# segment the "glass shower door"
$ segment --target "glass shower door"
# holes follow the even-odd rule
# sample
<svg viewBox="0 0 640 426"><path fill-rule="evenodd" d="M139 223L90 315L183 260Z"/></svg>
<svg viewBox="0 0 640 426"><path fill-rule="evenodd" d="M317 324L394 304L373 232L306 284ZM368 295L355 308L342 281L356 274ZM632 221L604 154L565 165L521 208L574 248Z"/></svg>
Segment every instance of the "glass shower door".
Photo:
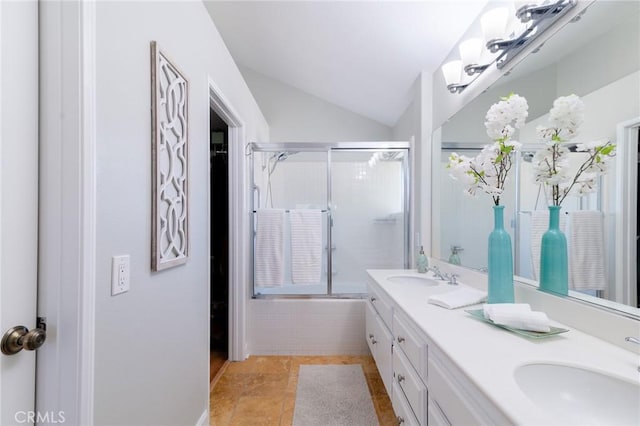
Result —
<svg viewBox="0 0 640 426"><path fill-rule="evenodd" d="M328 258L326 249L328 236L327 181L328 151L318 151L282 150L258 151L253 152L253 168L252 173L253 187L254 251L256 250L258 239L262 238L259 225L261 211L278 211L282 213L282 223L278 223L280 231L281 263L268 265L269 268L278 270L282 281L261 283L254 280L254 295L328 295L328 283L327 270ZM319 223L313 223L320 229L313 229L318 241L312 241L313 247L317 245L321 253L316 265L319 269L318 280L296 279L296 269L294 265L296 258L292 252L293 237L292 228L292 215L316 210L321 217ZM254 253L254 273L258 267Z"/></svg>
<svg viewBox="0 0 640 426"><path fill-rule="evenodd" d="M366 292L367 269L400 269L408 267L407 263L408 191L407 179L408 165L408 150L359 150L333 149L330 154L330 206L332 217L331 248L332 294L353 294Z"/></svg>

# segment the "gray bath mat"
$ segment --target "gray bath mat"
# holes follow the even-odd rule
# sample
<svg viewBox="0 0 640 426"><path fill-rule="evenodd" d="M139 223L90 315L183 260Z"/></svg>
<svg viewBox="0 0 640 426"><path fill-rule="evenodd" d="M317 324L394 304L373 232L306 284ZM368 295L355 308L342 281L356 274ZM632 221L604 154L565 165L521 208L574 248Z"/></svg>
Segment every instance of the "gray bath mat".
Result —
<svg viewBox="0 0 640 426"><path fill-rule="evenodd" d="M363 372L360 365L300 365L293 421L293 426L353 426L360 425L365 426L378 425L377 417Z"/></svg>

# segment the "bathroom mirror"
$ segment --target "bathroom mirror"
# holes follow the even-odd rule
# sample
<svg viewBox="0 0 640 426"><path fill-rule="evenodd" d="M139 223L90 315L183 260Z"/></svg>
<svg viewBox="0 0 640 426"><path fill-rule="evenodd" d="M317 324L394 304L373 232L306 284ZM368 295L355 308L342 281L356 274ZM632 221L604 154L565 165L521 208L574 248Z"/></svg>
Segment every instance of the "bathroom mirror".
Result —
<svg viewBox="0 0 640 426"><path fill-rule="evenodd" d="M640 317L638 306L637 255L637 235L628 235L629 230L637 234L638 132L640 125L640 1L598 1L590 5L582 17L567 24L545 42L539 50L525 58L489 88L470 102L434 133L435 147L440 140L441 152L433 154L434 209L432 252L433 256L479 270L486 270L487 237L492 228L490 197L482 193L472 198L463 195L463 186L448 176L446 162L451 151L472 156L490 142L484 128L485 114L491 105L510 93L518 93L527 99L529 106L528 123L515 138L525 144L510 175L505 201L505 224L510 230L514 244L514 270L522 280L536 286L529 247L528 221L532 210L547 208L544 194L533 180L528 159L541 145L536 138L535 126L546 123L549 110L557 97L572 94L578 94L585 104L585 121L575 142L582 142L606 138L618 141L619 153L609 173L600 180L597 193L563 202L564 210L599 210L603 212L604 245L607 286L603 291L570 290L570 296ZM625 250L622 240L631 241L634 250Z"/></svg>

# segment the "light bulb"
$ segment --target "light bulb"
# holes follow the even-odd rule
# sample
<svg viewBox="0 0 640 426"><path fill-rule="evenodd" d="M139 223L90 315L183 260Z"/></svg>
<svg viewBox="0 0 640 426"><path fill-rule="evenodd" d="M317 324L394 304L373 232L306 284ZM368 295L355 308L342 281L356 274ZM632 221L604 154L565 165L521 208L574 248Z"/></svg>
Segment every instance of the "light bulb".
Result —
<svg viewBox="0 0 640 426"><path fill-rule="evenodd" d="M482 15L481 20L481 25L485 42L498 39L504 39L506 28L509 17L509 11L507 7L499 7L489 11Z"/></svg>
<svg viewBox="0 0 640 426"><path fill-rule="evenodd" d="M466 40L459 45L459 50L462 62L464 65L475 64L479 64L482 52L483 47L483 43L482 39L478 38L473 38Z"/></svg>
<svg viewBox="0 0 640 426"><path fill-rule="evenodd" d="M454 84L459 84L461 80L461 74L463 65L461 60L455 60L448 62L442 66L442 70L447 87L448 86Z"/></svg>

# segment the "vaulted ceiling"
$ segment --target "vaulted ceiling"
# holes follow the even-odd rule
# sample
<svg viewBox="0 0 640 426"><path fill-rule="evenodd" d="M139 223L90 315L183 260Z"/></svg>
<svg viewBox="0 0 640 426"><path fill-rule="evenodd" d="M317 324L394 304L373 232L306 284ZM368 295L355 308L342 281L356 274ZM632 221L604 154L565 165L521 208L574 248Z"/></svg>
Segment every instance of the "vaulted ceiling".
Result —
<svg viewBox="0 0 640 426"><path fill-rule="evenodd" d="M240 65L386 125L393 126L411 101L411 87L421 71L434 72L484 6L487 0L365 1L205 1L205 5L235 61Z"/></svg>

